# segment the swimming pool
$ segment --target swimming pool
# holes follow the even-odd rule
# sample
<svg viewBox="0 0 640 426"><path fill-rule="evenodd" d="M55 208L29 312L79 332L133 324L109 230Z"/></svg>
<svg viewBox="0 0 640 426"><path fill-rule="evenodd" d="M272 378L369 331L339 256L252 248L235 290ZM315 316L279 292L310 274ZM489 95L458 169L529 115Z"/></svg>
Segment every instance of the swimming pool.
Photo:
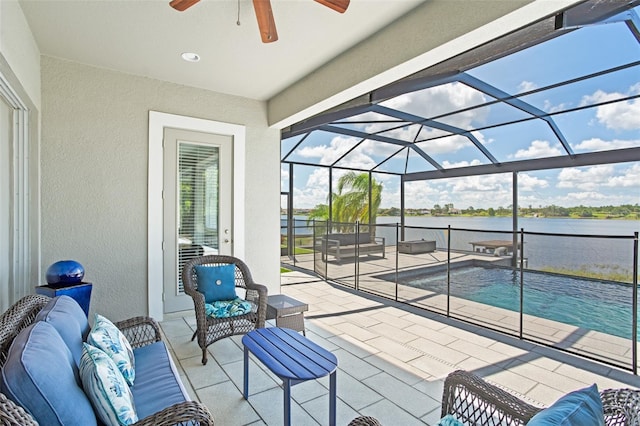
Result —
<svg viewBox="0 0 640 426"><path fill-rule="evenodd" d="M591 280L538 272L524 271L524 313L531 315L617 336L630 339L632 335L632 286L610 281ZM450 280L451 295L457 297L518 312L520 308L520 271L509 268L470 266L451 270ZM446 270L418 275L413 272L407 275L399 274L399 283L440 293L447 294Z"/></svg>

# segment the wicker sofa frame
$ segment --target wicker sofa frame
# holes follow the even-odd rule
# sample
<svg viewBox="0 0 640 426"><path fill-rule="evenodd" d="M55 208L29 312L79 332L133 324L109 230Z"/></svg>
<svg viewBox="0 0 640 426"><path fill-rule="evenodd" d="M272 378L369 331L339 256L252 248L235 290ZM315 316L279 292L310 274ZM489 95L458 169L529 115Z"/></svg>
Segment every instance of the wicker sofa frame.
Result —
<svg viewBox="0 0 640 426"><path fill-rule="evenodd" d="M40 295L27 295L18 301L0 316L0 369L4 366L9 348L14 339L21 331L32 323L38 313L48 302L50 298ZM205 426L212 426L214 422L213 417L205 405L195 401L188 401L175 404L136 422L134 426L152 426L186 424ZM158 323L151 318L140 316L115 323L127 338L134 349L163 340ZM38 424L23 408L15 404L4 395L0 393L0 425L17 426L22 425L29 426Z"/></svg>
<svg viewBox="0 0 640 426"><path fill-rule="evenodd" d="M537 413L543 409L530 404L508 392L494 385L490 384L475 374L462 370L458 370L449 374L445 380L443 395L441 417L451 414L464 423L471 425L525 425ZM627 425L640 425L640 390L628 389L608 389L600 392L604 409L605 425L610 426Z"/></svg>
<svg viewBox="0 0 640 426"><path fill-rule="evenodd" d="M460 370L450 373L445 380L442 400L441 417L451 414L466 425L473 426L515 426L526 425L531 418L544 408L537 407L498 387L487 382L478 376L470 372ZM605 425L610 426L640 426L640 390L632 389L608 389L600 392L600 396L603 404ZM382 426L378 420L369 416L361 416L352 421L348 426Z"/></svg>
<svg viewBox="0 0 640 426"><path fill-rule="evenodd" d="M231 256L221 255L207 255L194 258L183 265L182 279L185 292L193 299L196 317L196 330L191 338L192 342L197 336L197 341L202 351L202 364L207 364L207 347L218 340L235 335L245 334L257 328L263 328L265 325L267 309L267 286L255 283L247 265L239 259ZM257 306L257 310L244 315L226 318L215 318L207 316L205 312L205 302L204 295L198 291L198 285L195 267L200 265L213 266L219 266L235 264L235 287L246 290L245 300L251 301Z"/></svg>

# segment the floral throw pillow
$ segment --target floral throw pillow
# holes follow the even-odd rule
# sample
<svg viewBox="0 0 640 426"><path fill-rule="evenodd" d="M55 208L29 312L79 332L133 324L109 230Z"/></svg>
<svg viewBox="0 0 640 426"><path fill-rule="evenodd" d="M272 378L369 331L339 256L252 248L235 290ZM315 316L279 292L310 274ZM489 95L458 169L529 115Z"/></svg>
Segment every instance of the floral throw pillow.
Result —
<svg viewBox="0 0 640 426"><path fill-rule="evenodd" d="M122 374L113 361L105 352L84 342L80 361L79 372L85 393L91 402L97 415L105 425L129 425L138 421L133 401L133 395Z"/></svg>
<svg viewBox="0 0 640 426"><path fill-rule="evenodd" d="M135 361L133 351L129 342L119 329L109 320L103 316L95 314L93 326L87 338L87 343L105 352L114 362L122 374L128 385L133 386L135 377Z"/></svg>

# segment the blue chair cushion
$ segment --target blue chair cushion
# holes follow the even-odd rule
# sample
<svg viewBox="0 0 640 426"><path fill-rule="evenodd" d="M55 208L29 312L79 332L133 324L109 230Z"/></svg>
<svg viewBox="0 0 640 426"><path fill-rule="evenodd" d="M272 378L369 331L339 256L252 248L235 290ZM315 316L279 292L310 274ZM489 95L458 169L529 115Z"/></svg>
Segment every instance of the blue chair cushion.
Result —
<svg viewBox="0 0 640 426"><path fill-rule="evenodd" d="M45 321L49 323L54 327L69 349L77 366L79 366L80 359L82 351L82 344L88 334L90 329L88 321L80 305L73 298L63 295L51 299L47 305L37 314L34 321Z"/></svg>
<svg viewBox="0 0 640 426"><path fill-rule="evenodd" d="M533 416L527 424L529 426L546 426L550 425L567 426L604 426L604 415L602 402L598 390L597 385L593 384L592 386L572 392L560 398L552 405Z"/></svg>
<svg viewBox="0 0 640 426"><path fill-rule="evenodd" d="M235 264L215 266L200 265L195 267L198 285L198 291L204 294L205 302L210 304L216 301L224 301L233 300L237 298L235 290Z"/></svg>
<svg viewBox="0 0 640 426"><path fill-rule="evenodd" d="M190 400L190 399L180 380L174 364L164 342L160 341L149 345L134 349L134 353L137 363L135 384L131 389L134 399L137 414L140 419L144 418L174 404Z"/></svg>
<svg viewBox="0 0 640 426"><path fill-rule="evenodd" d="M250 302L239 298L233 300L223 301L216 301L211 304L205 302L205 315L215 318L225 318L248 314L254 310L254 305Z"/></svg>
<svg viewBox="0 0 640 426"><path fill-rule="evenodd" d="M39 321L26 328L16 337L9 350L7 359L2 371L0 387L2 393L29 412L39 424L48 426L69 425L96 425L97 421L91 404L79 384L78 368L70 351L54 327L46 321Z"/></svg>

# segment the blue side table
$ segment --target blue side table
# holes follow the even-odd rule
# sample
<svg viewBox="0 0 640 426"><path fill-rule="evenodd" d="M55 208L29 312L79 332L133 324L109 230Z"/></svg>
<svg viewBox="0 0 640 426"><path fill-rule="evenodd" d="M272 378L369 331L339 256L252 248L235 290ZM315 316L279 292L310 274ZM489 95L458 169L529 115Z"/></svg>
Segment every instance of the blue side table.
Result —
<svg viewBox="0 0 640 426"><path fill-rule="evenodd" d="M268 327L254 330L243 336L242 341L244 348L244 372L243 393L244 399L248 401L249 363L249 352L264 364L270 371L283 380L284 400L284 426L291 426L291 387L296 384L330 375L329 410L329 426L336 426L336 377L337 359L335 355L293 330L279 327Z"/></svg>
<svg viewBox="0 0 640 426"><path fill-rule="evenodd" d="M47 296L51 298L62 295L66 295L71 297L78 302L87 317L88 317L92 287L92 283L80 282L81 283L76 283L60 285L44 285L35 287L36 293Z"/></svg>

